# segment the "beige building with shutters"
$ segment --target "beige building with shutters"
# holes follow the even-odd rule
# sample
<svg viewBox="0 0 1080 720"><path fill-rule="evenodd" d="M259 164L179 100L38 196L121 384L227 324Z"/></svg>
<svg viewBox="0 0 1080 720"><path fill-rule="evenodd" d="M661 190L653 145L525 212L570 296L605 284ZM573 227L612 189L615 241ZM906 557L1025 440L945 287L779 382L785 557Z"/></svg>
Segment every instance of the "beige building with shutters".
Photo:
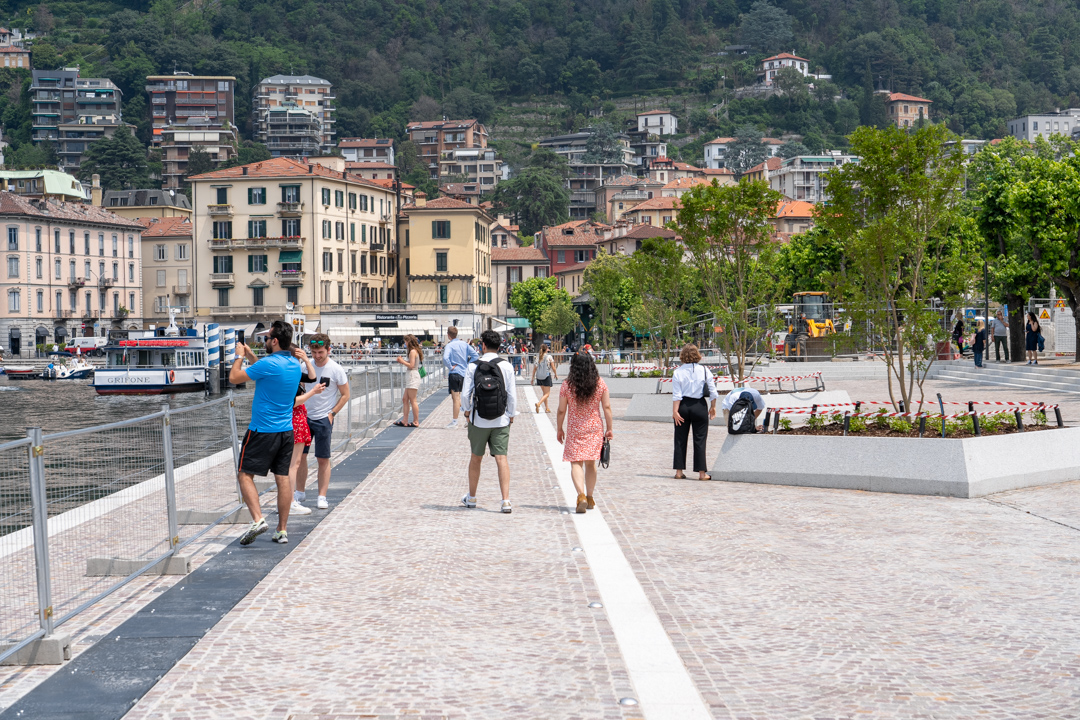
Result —
<svg viewBox="0 0 1080 720"><path fill-rule="evenodd" d="M192 187L194 262L193 312L197 320L252 330L283 316L287 307L304 316L308 333L328 314L347 313L398 301L397 249L394 220L398 200L394 189L346 172L343 157L325 157L302 162L287 158L278 158L190 177Z"/></svg>
<svg viewBox="0 0 1080 720"><path fill-rule="evenodd" d="M187 217L146 217L136 219L145 228L142 233L143 281L143 295L145 302L144 323L148 325L168 324L170 306L178 309L177 318L191 318L194 274L192 224Z"/></svg>

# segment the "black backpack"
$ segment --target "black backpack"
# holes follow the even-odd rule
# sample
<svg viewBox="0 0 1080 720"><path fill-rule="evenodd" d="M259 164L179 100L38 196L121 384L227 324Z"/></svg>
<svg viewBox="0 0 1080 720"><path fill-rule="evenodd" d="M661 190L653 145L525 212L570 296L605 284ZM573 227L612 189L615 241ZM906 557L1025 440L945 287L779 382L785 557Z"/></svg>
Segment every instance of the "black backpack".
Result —
<svg viewBox="0 0 1080 720"><path fill-rule="evenodd" d="M754 402L752 396L748 393L742 392L729 411L728 420L728 434L747 434L756 433L754 410Z"/></svg>
<svg viewBox="0 0 1080 720"><path fill-rule="evenodd" d="M474 373L473 412L481 418L488 420L494 420L503 416L507 408L508 396L502 372L498 365L504 360L498 357L488 361L478 361Z"/></svg>

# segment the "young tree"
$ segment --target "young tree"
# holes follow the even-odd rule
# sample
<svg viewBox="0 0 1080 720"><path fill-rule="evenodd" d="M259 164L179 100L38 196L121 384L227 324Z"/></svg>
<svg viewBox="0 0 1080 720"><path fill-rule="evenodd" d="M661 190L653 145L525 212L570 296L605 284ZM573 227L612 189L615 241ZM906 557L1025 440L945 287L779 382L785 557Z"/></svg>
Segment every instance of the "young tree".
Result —
<svg viewBox="0 0 1080 720"><path fill-rule="evenodd" d="M185 181L189 177L212 171L214 168L214 163L207 152L201 146L193 146L189 152L188 159L188 163L184 175Z"/></svg>
<svg viewBox="0 0 1080 720"><path fill-rule="evenodd" d="M640 302L631 279L628 274L629 256L623 255L610 255L602 250L584 271L582 293L587 293L591 298L590 304L593 308L595 325L600 335L600 347L611 348L614 340L620 331L626 328L626 319L633 307Z"/></svg>
<svg viewBox="0 0 1080 720"><path fill-rule="evenodd" d="M640 249L630 256L626 267L640 301L629 313L629 322L637 334L647 333L647 342L659 365L666 366L663 348L673 349L682 343L680 328L689 322L698 284L693 271L686 263L684 247L677 240L659 237L644 240Z"/></svg>
<svg viewBox="0 0 1080 720"><path fill-rule="evenodd" d="M773 276L778 244L772 220L782 196L763 181L741 182L731 186L699 185L684 194L677 216L677 230L684 240L703 283L705 297L722 331L719 337L720 348L727 358L731 374L741 380L753 370L747 368L748 359L753 352L759 357L769 348L771 336L779 327L774 307L782 287Z"/></svg>
<svg viewBox="0 0 1080 720"><path fill-rule="evenodd" d="M515 177L498 184L491 196L494 207L497 211L516 217L522 233L533 234L546 225L555 225L568 220L570 194L562 179L550 170L538 168L527 168Z"/></svg>
<svg viewBox="0 0 1080 720"><path fill-rule="evenodd" d="M570 296L564 289L558 287L558 282L556 278L552 277L545 278L533 277L513 285L509 297L509 304L520 316L526 318L534 330L534 342L537 348L542 340L541 334L547 331L541 329L543 313L556 299L565 299L569 304Z"/></svg>
<svg viewBox="0 0 1080 720"><path fill-rule="evenodd" d="M540 331L557 339L561 340L578 326L580 319L574 310L570 299L567 293L566 297L557 297L544 309L538 326Z"/></svg>
<svg viewBox="0 0 1080 720"><path fill-rule="evenodd" d="M126 125L121 125L116 131L113 136L99 139L89 145L81 160L79 174L81 179L89 180L93 174L99 174L102 187L106 189L121 189L147 187L149 182L146 148L131 133Z"/></svg>
<svg viewBox="0 0 1080 720"><path fill-rule="evenodd" d="M743 125L735 133L733 141L727 145L725 152L725 166L736 174L736 179L741 179L742 175L755 166L765 161L768 157L768 149L762 140L761 134L752 125Z"/></svg>
<svg viewBox="0 0 1080 720"><path fill-rule="evenodd" d="M888 390L895 407L922 408L923 383L934 358L934 343L949 337L938 312L930 304L934 296L944 301L946 307L955 306L959 298L941 297L945 289L934 285L944 263L954 262L959 269L972 263L950 252L949 229L956 216L963 178L963 155L944 144L955 137L941 125L931 125L910 133L893 126L883 130L861 126L851 137L852 152L862 160L830 171L828 179L831 202L818 208L818 225L834 236L843 246L845 267L839 280L843 293L843 306L859 326L869 327L881 347L888 370Z"/></svg>

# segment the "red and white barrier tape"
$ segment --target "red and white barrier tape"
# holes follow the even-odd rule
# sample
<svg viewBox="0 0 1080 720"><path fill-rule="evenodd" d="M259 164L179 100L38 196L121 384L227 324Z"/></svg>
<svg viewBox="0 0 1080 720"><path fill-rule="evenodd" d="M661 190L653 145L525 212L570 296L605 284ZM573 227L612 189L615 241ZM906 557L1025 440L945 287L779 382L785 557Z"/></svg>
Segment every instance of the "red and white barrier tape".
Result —
<svg viewBox="0 0 1080 720"><path fill-rule="evenodd" d="M789 382L812 378L821 378L821 371L805 375L797 376L751 376L741 381L741 384L752 382L778 382L785 381ZM715 377L714 382L722 382L726 384L734 384L736 381L732 378L727 376ZM657 378L661 382L672 382L673 378Z"/></svg>
<svg viewBox="0 0 1080 720"><path fill-rule="evenodd" d="M879 418L912 417L942 418L949 419L972 416L980 417L1004 414L1008 411L994 410L986 411L970 411L945 415L935 412L899 412L883 413L879 411L873 412L844 412L843 416L850 417ZM797 407L799 408L768 408L769 411L777 414L802 415L816 412L814 408ZM1035 407L1032 411L1049 410L1060 407L1056 404ZM820 413L824 415L831 415L835 413Z"/></svg>

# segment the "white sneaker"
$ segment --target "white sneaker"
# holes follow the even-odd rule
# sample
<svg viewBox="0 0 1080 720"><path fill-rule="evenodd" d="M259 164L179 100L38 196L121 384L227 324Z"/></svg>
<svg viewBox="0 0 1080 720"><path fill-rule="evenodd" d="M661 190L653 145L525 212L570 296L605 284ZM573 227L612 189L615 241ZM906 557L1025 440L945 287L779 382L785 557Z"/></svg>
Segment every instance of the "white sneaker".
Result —
<svg viewBox="0 0 1080 720"><path fill-rule="evenodd" d="M476 508L476 500L475 496L471 496L467 494L462 498L462 503L468 508Z"/></svg>
<svg viewBox="0 0 1080 720"><path fill-rule="evenodd" d="M326 497L322 496L318 496L316 507L321 510L328 509L328 503Z"/></svg>
<svg viewBox="0 0 1080 720"><path fill-rule="evenodd" d="M444 427L447 429L453 429L458 427L458 420L454 419L456 420L453 420Z"/></svg>
<svg viewBox="0 0 1080 720"><path fill-rule="evenodd" d="M312 510L303 505L298 502L294 501L290 507L290 515L308 515L312 513Z"/></svg>
<svg viewBox="0 0 1080 720"><path fill-rule="evenodd" d="M508 514L512 513L512 506L510 500L503 500L501 507L501 513Z"/></svg>

